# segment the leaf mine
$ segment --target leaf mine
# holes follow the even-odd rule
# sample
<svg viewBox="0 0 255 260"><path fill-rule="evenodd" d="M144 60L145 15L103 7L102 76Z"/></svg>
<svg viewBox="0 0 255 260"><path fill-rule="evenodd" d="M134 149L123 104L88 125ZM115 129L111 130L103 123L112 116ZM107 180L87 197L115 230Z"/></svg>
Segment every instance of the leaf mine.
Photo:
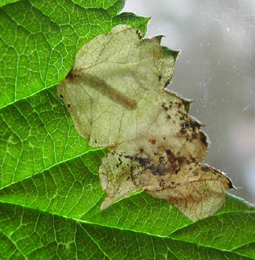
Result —
<svg viewBox="0 0 255 260"><path fill-rule="evenodd" d="M99 171L99 176L102 188L106 194L105 200L101 206L101 210L105 209L120 199L138 190L143 190L157 198L162 198L177 208L193 221L207 217L213 214L223 205L225 198L225 191L233 187L232 182L222 173L207 165L200 163L206 155L208 146L206 135L200 130L202 124L188 114L191 101L183 99L176 94L166 89L174 73L174 64L178 55L178 51L173 51L159 45L162 37L155 37L151 39L144 39L140 31L127 25L118 25L105 35L99 35L83 46L77 54L74 67L68 74L65 80L58 85L57 89L59 97L63 100L70 113L79 134L89 140L89 144L94 147L106 147L109 152L103 159Z"/></svg>

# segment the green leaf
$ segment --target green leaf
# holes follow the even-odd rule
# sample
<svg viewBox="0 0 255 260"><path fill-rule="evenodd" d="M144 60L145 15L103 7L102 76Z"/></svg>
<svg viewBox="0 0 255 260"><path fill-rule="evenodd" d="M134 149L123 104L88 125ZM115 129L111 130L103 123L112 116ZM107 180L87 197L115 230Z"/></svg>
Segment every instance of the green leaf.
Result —
<svg viewBox="0 0 255 260"><path fill-rule="evenodd" d="M238 198L229 195L224 206L216 215L197 222L192 222L176 209L164 201L152 197L145 193L139 193L122 200L102 212L98 209L105 197L98 179L98 170L102 158L107 152L101 148L90 148L85 140L78 135L64 106L57 96L55 85L61 81L72 67L76 53L83 44L99 34L106 33L115 25L123 23L139 28L145 33L148 18L137 17L133 14L117 14L123 6L123 1L112 0L104 1L95 0L85 1L25 1L5 1L1 3L0 75L1 108L0 115L0 259L255 259L255 208Z"/></svg>
<svg viewBox="0 0 255 260"><path fill-rule="evenodd" d="M140 18L130 14L119 15L117 14L123 6L123 0L93 1L86 1L86 5L75 3L71 1L40 1L33 0L29 1L20 1L14 4L7 4L1 10L1 47L0 59L1 61L1 71L0 92L1 94L0 107L6 106L21 99L28 97L42 90L55 85L59 82L63 80L68 71L72 68L76 52L83 44L99 34L107 33L115 24L126 23L139 28L144 31L149 18ZM102 8L106 5L106 9Z"/></svg>
<svg viewBox="0 0 255 260"><path fill-rule="evenodd" d="M18 0L2 0L0 3L0 7L6 5L10 3L14 3L20 1Z"/></svg>

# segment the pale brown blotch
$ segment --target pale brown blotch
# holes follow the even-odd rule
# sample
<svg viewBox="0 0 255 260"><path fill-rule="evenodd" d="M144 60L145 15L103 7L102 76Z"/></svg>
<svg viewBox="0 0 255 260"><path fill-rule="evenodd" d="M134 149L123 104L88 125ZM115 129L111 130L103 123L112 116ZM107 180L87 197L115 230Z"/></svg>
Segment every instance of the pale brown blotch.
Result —
<svg viewBox="0 0 255 260"><path fill-rule="evenodd" d="M65 80L58 85L58 94L69 109L76 128L80 135L89 140L89 145L95 147L106 147L109 152L103 159L99 171L99 177L102 188L106 194L105 200L101 206L101 210L105 209L120 199L139 190L143 190L157 198L162 198L177 208L193 221L212 215L223 205L225 198L225 191L233 187L232 182L222 173L209 166L200 163L206 155L208 144L206 135L200 129L202 124L188 115L191 102L180 97L166 88L174 73L174 65L179 51L172 51L160 46L161 36L150 39L143 39L141 32L127 25L120 25L115 27L106 35L99 35L83 46L77 54L73 68L67 75Z"/></svg>

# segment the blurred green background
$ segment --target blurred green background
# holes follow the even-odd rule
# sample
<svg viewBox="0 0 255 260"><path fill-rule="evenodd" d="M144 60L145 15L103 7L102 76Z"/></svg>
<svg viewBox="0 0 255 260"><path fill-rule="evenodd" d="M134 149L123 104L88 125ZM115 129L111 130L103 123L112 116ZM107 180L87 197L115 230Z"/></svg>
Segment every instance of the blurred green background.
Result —
<svg viewBox="0 0 255 260"><path fill-rule="evenodd" d="M223 171L230 176L238 190L230 192L236 195L242 197L255 205L255 0L220 0L216 1L204 0L180 0L176 1L166 0L127 0L123 11L151 17L146 37L150 37L161 34L165 35L161 43L169 48L181 50L176 66L175 74L169 88L177 92L181 96L195 100L191 108L190 114L198 119L206 126L203 130L208 134L211 142L208 155L204 161L214 167Z"/></svg>

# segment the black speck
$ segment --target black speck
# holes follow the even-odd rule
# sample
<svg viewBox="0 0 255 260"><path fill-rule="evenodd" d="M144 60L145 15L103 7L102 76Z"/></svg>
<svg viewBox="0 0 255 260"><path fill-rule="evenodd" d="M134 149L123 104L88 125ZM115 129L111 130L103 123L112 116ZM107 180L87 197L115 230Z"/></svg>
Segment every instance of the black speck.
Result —
<svg viewBox="0 0 255 260"><path fill-rule="evenodd" d="M164 159L163 155L162 157L161 155L159 158L159 163L161 163Z"/></svg>
<svg viewBox="0 0 255 260"><path fill-rule="evenodd" d="M158 78L160 82L162 77L162 76L159 76Z"/></svg>
<svg viewBox="0 0 255 260"><path fill-rule="evenodd" d="M181 130L179 132L182 134L186 134L187 132L185 128L181 128Z"/></svg>
<svg viewBox="0 0 255 260"><path fill-rule="evenodd" d="M206 166L202 166L201 169L202 171L209 172L210 170L210 168Z"/></svg>
<svg viewBox="0 0 255 260"><path fill-rule="evenodd" d="M178 160L181 164L182 163L184 162L184 158L183 157L179 157Z"/></svg>
<svg viewBox="0 0 255 260"><path fill-rule="evenodd" d="M228 186L230 189L232 188L235 188L230 180L229 179Z"/></svg>
<svg viewBox="0 0 255 260"><path fill-rule="evenodd" d="M144 158L138 157L137 160L141 166L145 167L149 166L151 162L150 159L146 158Z"/></svg>
<svg viewBox="0 0 255 260"><path fill-rule="evenodd" d="M66 105L68 106L69 109L71 106L71 104Z"/></svg>
<svg viewBox="0 0 255 260"><path fill-rule="evenodd" d="M167 108L164 104L162 104L162 108L166 111L168 110L168 106Z"/></svg>
<svg viewBox="0 0 255 260"><path fill-rule="evenodd" d="M118 157L119 163L120 166L122 164L122 160L119 158Z"/></svg>
<svg viewBox="0 0 255 260"><path fill-rule="evenodd" d="M63 95L59 95L61 96L59 97L63 99L64 98Z"/></svg>
<svg viewBox="0 0 255 260"><path fill-rule="evenodd" d="M190 126L191 125L187 122L184 123L185 128L189 128Z"/></svg>
<svg viewBox="0 0 255 260"><path fill-rule="evenodd" d="M196 121L191 121L191 126L193 130L196 128L198 128L202 125L200 124Z"/></svg>
<svg viewBox="0 0 255 260"><path fill-rule="evenodd" d="M205 143L203 144L207 146L207 138L205 134L201 132L201 139L202 143Z"/></svg>
<svg viewBox="0 0 255 260"><path fill-rule="evenodd" d="M195 139L196 139L197 135L196 133L192 133L192 138Z"/></svg>
<svg viewBox="0 0 255 260"><path fill-rule="evenodd" d="M71 69L66 76L66 79L70 81L73 80L74 76L73 71L73 69Z"/></svg>
<svg viewBox="0 0 255 260"><path fill-rule="evenodd" d="M166 153L169 155L171 155L171 151L170 150L166 150Z"/></svg>
<svg viewBox="0 0 255 260"><path fill-rule="evenodd" d="M164 176L165 174L164 169L163 171L162 167L153 165L151 165L147 168L151 170L151 172L153 175Z"/></svg>

